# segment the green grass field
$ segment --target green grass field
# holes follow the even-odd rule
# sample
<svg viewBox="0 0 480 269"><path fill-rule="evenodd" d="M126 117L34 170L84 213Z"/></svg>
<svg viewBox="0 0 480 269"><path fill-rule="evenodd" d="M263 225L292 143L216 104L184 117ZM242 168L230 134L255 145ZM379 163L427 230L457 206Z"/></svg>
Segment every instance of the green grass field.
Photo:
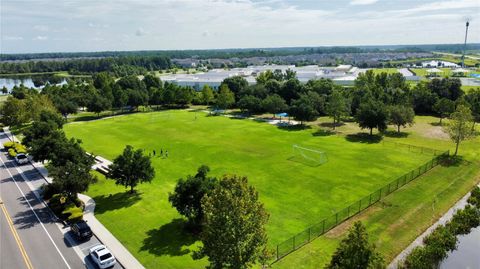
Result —
<svg viewBox="0 0 480 269"><path fill-rule="evenodd" d="M152 183L139 186L139 195L131 196L125 193L125 189L103 178L86 193L97 201L96 216L148 268L201 268L207 261L192 261L190 252L199 246L194 238L182 232L183 220L167 201L168 193L172 191L178 178L195 173L197 167L202 164L209 165L214 176L232 173L248 176L250 183L255 186L270 215L270 220L267 228L271 246L275 245L384 185L388 182L432 158L428 155L416 154L401 147L379 143L368 143L354 135L328 135L317 128L302 130L288 130L250 120L241 120L218 116L209 118L204 112L166 111L162 112L134 114L96 121L72 123L63 127L68 135L82 139L85 147L89 152L111 159L120 154L127 143L148 152L169 149L169 159L152 158L157 175ZM293 143L327 152L329 162L320 166L312 167L300 162L289 160L293 155Z"/></svg>

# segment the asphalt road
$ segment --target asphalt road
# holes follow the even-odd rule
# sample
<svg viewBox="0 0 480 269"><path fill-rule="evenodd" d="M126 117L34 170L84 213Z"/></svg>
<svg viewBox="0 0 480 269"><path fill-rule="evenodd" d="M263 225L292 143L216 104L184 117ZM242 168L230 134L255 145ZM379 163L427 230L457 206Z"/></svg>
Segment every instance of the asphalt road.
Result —
<svg viewBox="0 0 480 269"><path fill-rule="evenodd" d="M0 269L33 268L37 269L78 268L96 268L88 256L88 250L101 242L94 236L87 242L78 242L73 238L69 228L57 220L51 211L39 197L38 193L33 191L46 182L30 163L19 166L13 160L8 158L5 150L0 150L0 157ZM6 142L4 134L0 134L0 143ZM119 263L113 268L123 268Z"/></svg>

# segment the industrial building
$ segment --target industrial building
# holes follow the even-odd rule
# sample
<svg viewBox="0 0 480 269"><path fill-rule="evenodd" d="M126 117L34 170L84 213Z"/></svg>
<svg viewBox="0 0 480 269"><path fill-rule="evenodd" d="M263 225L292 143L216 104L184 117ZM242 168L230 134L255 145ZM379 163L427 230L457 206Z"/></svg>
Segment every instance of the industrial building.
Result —
<svg viewBox="0 0 480 269"><path fill-rule="evenodd" d="M249 66L245 68L221 69L214 69L207 72L203 72L192 74L176 74L166 75L161 77L162 81L173 83L182 86L189 86L197 90L201 90L204 85L208 85L216 90L225 78L236 76L241 76L245 78L249 84L255 84L257 75L267 70L275 71L276 70L280 70L284 72L289 69L296 72L296 75L300 82L305 83L310 80L325 78L332 79L336 84L347 86L353 84L359 73L365 72L365 69L361 69L348 65L340 65L336 67L320 67L316 65L297 67L293 65L265 65L261 66Z"/></svg>

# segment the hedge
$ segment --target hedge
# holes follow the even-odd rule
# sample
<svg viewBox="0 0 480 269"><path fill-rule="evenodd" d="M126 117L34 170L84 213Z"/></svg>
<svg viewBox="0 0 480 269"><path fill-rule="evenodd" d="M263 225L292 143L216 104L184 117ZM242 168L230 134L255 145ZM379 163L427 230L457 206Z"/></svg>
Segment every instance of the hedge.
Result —
<svg viewBox="0 0 480 269"><path fill-rule="evenodd" d="M8 141L4 143L3 144L3 145L6 149L13 148L15 144L13 141Z"/></svg>
<svg viewBox="0 0 480 269"><path fill-rule="evenodd" d="M63 220L67 221L69 223L75 223L79 221L83 220L83 211L81 207L77 207L74 202L68 201L66 197L60 194L54 194L48 202L49 207L51 208L53 212Z"/></svg>
<svg viewBox="0 0 480 269"><path fill-rule="evenodd" d="M8 151L9 156L13 158L16 157L17 153L14 148L9 148Z"/></svg>
<svg viewBox="0 0 480 269"><path fill-rule="evenodd" d="M27 153L27 148L23 145L17 142L7 141L9 142L5 142L3 145L8 151L10 157L16 157L17 154L22 153Z"/></svg>

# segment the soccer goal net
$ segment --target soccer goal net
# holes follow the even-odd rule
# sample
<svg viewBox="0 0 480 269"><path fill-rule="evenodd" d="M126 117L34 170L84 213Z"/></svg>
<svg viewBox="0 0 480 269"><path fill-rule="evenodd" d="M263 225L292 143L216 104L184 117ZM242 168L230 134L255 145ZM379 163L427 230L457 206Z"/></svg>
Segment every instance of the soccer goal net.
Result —
<svg viewBox="0 0 480 269"><path fill-rule="evenodd" d="M308 165L315 166L321 165L327 162L328 160L326 153L320 150L315 149L311 148L308 148L297 145L293 145L294 158L298 161L301 161Z"/></svg>

